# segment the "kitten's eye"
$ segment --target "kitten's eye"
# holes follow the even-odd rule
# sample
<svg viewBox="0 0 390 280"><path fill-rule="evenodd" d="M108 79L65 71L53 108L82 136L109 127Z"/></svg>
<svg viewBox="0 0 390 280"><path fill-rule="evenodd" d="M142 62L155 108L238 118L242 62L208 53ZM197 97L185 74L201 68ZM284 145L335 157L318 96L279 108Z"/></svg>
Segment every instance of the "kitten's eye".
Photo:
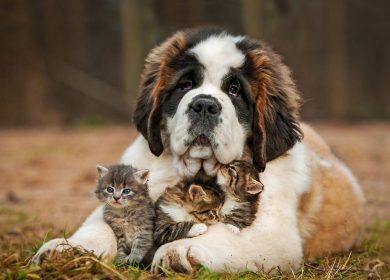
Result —
<svg viewBox="0 0 390 280"><path fill-rule="evenodd" d="M127 188L123 190L122 193L122 194L126 194L126 195L131 193L131 190Z"/></svg>
<svg viewBox="0 0 390 280"><path fill-rule="evenodd" d="M231 82L228 89L228 94L232 96L237 97L239 95L240 87L240 83L237 81L233 81L235 82Z"/></svg>
<svg viewBox="0 0 390 280"><path fill-rule="evenodd" d="M114 192L114 188L112 187L107 187L106 190L108 193L113 193Z"/></svg>
<svg viewBox="0 0 390 280"><path fill-rule="evenodd" d="M180 88L182 90L187 91L191 89L192 89L193 85L193 81L191 79L187 79L185 80L181 83Z"/></svg>

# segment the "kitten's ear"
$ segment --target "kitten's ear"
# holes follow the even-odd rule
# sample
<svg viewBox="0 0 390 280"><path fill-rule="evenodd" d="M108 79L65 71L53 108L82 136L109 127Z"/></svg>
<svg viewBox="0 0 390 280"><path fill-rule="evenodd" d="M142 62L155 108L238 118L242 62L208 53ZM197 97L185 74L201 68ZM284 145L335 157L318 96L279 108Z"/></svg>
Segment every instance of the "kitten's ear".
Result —
<svg viewBox="0 0 390 280"><path fill-rule="evenodd" d="M250 177L249 181L246 187L245 188L246 192L250 194L257 194L263 191L264 186L261 182L256 180L251 177Z"/></svg>
<svg viewBox="0 0 390 280"><path fill-rule="evenodd" d="M192 184L189 189L188 191L189 195L191 201L198 201L206 199L207 195L201 186L194 184Z"/></svg>
<svg viewBox="0 0 390 280"><path fill-rule="evenodd" d="M138 183L143 185L146 184L149 178L149 170L147 169L142 169L137 171L136 171L133 176Z"/></svg>
<svg viewBox="0 0 390 280"><path fill-rule="evenodd" d="M97 164L96 166L97 172L98 170L99 178L100 178L104 177L109 171L107 167L103 166L104 165Z"/></svg>

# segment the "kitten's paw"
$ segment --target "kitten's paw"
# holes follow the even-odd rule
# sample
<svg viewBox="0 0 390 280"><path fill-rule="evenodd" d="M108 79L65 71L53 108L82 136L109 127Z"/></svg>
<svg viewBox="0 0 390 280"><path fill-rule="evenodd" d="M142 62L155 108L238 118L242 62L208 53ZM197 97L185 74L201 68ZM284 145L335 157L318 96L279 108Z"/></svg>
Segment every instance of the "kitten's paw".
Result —
<svg viewBox="0 0 390 280"><path fill-rule="evenodd" d="M232 232L235 234L239 234L241 230L237 227L231 224L226 224L227 228Z"/></svg>
<svg viewBox="0 0 390 280"><path fill-rule="evenodd" d="M131 266L135 265L140 262L136 260L138 259L135 256L131 255L130 255L126 257L121 259L120 262L130 266Z"/></svg>
<svg viewBox="0 0 390 280"><path fill-rule="evenodd" d="M187 235L189 237L195 237L203 234L207 232L207 225L203 223L198 223L200 224L194 224L189 231Z"/></svg>

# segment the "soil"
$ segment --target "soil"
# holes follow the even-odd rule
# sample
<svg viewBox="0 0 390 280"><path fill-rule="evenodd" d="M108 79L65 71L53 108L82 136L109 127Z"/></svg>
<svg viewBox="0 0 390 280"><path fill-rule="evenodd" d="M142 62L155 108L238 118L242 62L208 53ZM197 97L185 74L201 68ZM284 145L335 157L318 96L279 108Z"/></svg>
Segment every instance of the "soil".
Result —
<svg viewBox="0 0 390 280"><path fill-rule="evenodd" d="M4 130L0 132L0 211L5 209L21 213L21 219L25 216L35 221L37 225L50 224L57 228L66 228L68 232L74 230L98 204L92 192L95 182L96 175L95 164L100 163L117 163L123 151L130 144L137 134L133 128L126 126L120 127L86 128L36 128ZM360 180L367 198L367 214L369 223L378 220L390 220L390 123L371 123L355 124L317 123L312 126L326 139L336 154L347 164Z"/></svg>

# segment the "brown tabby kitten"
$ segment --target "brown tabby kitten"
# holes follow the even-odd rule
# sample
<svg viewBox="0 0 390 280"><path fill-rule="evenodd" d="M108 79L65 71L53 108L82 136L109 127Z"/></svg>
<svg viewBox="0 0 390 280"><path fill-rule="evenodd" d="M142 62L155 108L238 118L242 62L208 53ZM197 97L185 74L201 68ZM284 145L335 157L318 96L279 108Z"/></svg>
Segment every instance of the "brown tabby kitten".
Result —
<svg viewBox="0 0 390 280"><path fill-rule="evenodd" d="M207 231L207 226L220 221L228 225L229 229L235 233L239 233L241 229L249 225L254 221L258 206L259 194L263 190L263 186L259 179L258 171L249 163L244 161L234 161L234 162L221 168L218 177L217 184L215 180L203 181L185 181L167 189L156 203L156 222L154 236L155 243L159 246L172 241L188 237L194 237L203 234Z"/></svg>
<svg viewBox="0 0 390 280"><path fill-rule="evenodd" d="M183 181L172 187L168 187L160 198L156 201L156 221L154 235L154 240L157 246L179 239L201 235L207 231L207 226L215 223L219 221L219 213L224 201L224 193L214 181Z"/></svg>
<svg viewBox="0 0 390 280"><path fill-rule="evenodd" d="M104 219L110 226L116 235L118 247L118 256L120 261L126 264L140 263L144 258L148 251L151 250L154 244L153 239L153 232L155 215L153 202L149 196L147 183L149 171L145 169L139 170L127 165L115 165L107 166L97 165L97 169L99 174L95 191L97 198L105 204L103 212Z"/></svg>
<svg viewBox="0 0 390 280"><path fill-rule="evenodd" d="M264 187L260 181L259 174L255 167L250 163L242 160L236 160L229 164L222 167L218 173L217 178L218 176L217 182L226 193L224 205L221 210L222 221L230 226L228 227L234 232L238 233L243 228L252 224L256 217L256 214L258 210L259 196Z"/></svg>

